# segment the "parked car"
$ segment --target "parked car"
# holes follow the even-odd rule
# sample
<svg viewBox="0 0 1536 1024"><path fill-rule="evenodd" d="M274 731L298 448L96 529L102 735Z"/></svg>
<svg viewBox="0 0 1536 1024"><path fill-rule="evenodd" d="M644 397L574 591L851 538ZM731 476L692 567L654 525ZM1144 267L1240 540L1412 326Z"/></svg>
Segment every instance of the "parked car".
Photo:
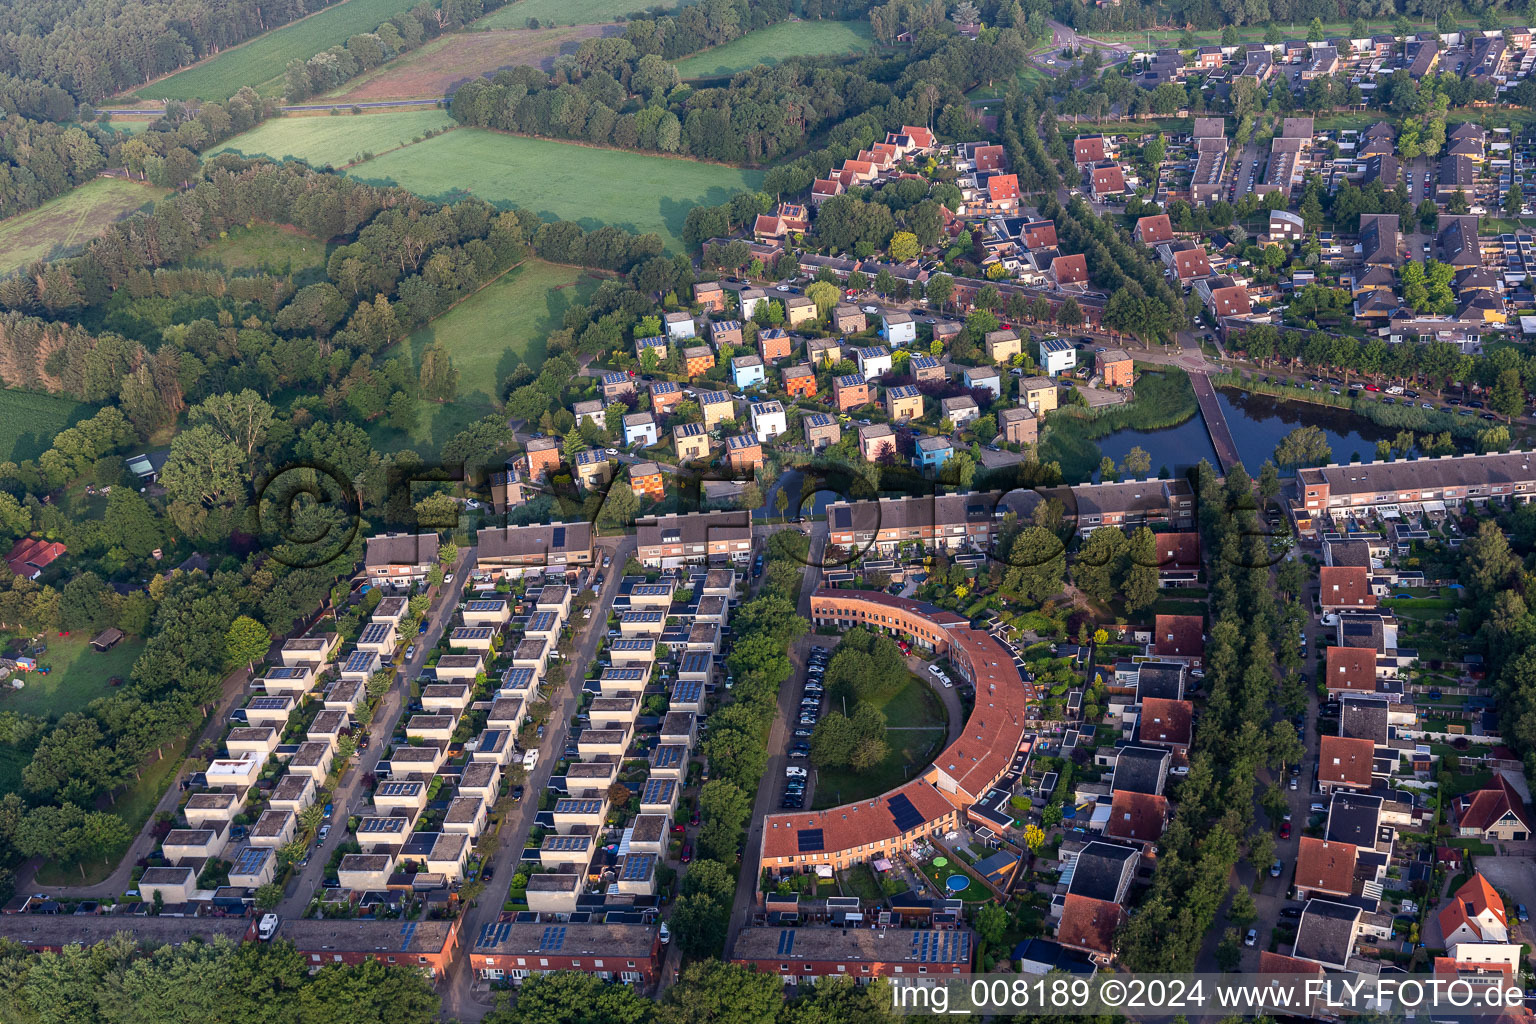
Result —
<svg viewBox="0 0 1536 1024"><path fill-rule="evenodd" d="M1303 912L1303 907L1287 906L1281 909L1280 914L1281 918L1297 919L1301 917Z"/></svg>
<svg viewBox="0 0 1536 1024"><path fill-rule="evenodd" d="M1280 859L1276 859L1270 867L1270 877L1279 878L1283 870L1283 863Z"/></svg>
<svg viewBox="0 0 1536 1024"><path fill-rule="evenodd" d="M1244 941L1244 945L1248 947L1252 947L1256 945L1257 937L1257 930L1250 928L1247 932Z"/></svg>
<svg viewBox="0 0 1536 1024"><path fill-rule="evenodd" d="M691 862L693 853L691 844L685 843L681 852L681 862L686 864Z"/></svg>

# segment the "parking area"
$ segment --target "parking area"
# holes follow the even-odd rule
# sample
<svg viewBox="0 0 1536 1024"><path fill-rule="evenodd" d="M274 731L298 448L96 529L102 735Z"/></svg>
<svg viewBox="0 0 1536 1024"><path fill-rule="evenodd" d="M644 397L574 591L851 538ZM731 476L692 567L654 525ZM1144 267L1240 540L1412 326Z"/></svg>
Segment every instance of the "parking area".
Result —
<svg viewBox="0 0 1536 1024"><path fill-rule="evenodd" d="M812 733L825 711L826 697L824 677L832 652L831 646L817 646L811 648L807 655L804 673L799 679L800 690L798 716L795 721L787 751L789 762L785 767L779 806L781 810L798 810L807 805L811 799L812 780L809 770L809 759Z"/></svg>
<svg viewBox="0 0 1536 1024"><path fill-rule="evenodd" d="M1481 856L1476 858L1476 867L1493 886L1510 901L1507 906L1512 925L1516 914L1516 905L1523 905L1527 910L1536 905L1536 860L1528 854L1515 855ZM1529 941L1532 932L1529 924L1520 925L1521 939ZM1527 844L1505 844L1523 846ZM1521 941L1513 937L1511 941Z"/></svg>

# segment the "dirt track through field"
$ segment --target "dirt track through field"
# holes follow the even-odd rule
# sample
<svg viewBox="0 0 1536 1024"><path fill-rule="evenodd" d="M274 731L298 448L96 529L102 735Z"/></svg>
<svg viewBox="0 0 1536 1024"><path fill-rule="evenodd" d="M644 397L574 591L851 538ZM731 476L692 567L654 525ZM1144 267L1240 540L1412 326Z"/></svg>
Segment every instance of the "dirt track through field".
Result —
<svg viewBox="0 0 1536 1024"><path fill-rule="evenodd" d="M620 33L617 25L586 25L534 30L516 29L455 33L442 37L352 82L341 93L326 97L337 102L351 102L444 97L475 77L488 77L505 68L517 66L537 66L546 71L552 68L557 55L574 52L584 39Z"/></svg>

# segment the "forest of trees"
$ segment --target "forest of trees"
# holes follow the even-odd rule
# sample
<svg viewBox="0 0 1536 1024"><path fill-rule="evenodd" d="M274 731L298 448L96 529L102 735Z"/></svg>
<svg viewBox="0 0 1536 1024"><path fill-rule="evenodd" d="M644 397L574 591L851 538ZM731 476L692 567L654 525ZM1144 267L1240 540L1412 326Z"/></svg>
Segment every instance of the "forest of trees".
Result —
<svg viewBox="0 0 1536 1024"><path fill-rule="evenodd" d="M878 124L927 123L948 104L957 104L955 116L965 121L963 91L1018 66L1027 48L1017 30L1001 31L994 42L970 42L930 31L896 58L867 57L846 67L829 60L799 59L742 72L719 88L675 89L675 72L658 57L616 40L596 41L573 61L559 64L551 74L527 67L500 72L493 80L468 83L454 94L451 113L462 124L535 135L582 140L613 146L674 153L733 163L762 163L798 149L817 134L868 111ZM816 176L826 173L826 165L812 170Z"/></svg>
<svg viewBox="0 0 1536 1024"><path fill-rule="evenodd" d="M0 7L0 84L4 102L20 109L64 115L58 90L77 102L94 104L330 5L329 0L227 0L216 5L200 0L13 0Z"/></svg>

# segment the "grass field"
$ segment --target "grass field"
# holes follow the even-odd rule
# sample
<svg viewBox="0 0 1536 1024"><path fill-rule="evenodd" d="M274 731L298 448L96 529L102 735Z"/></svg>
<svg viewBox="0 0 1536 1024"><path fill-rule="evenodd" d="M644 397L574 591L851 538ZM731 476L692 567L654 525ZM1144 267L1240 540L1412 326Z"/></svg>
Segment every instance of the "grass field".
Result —
<svg viewBox="0 0 1536 1024"><path fill-rule="evenodd" d="M475 23L475 29L524 28L530 18L537 19L540 25L578 25L610 23L626 15L643 12L649 9L668 10L687 5L673 0L569 0L523 0L501 8Z"/></svg>
<svg viewBox="0 0 1536 1024"><path fill-rule="evenodd" d="M549 71L559 53L574 53L583 39L618 31L616 26L589 25L535 30L509 30L447 34L350 82L324 99L348 104L384 100L445 97L467 82L512 66L533 65Z"/></svg>
<svg viewBox="0 0 1536 1024"><path fill-rule="evenodd" d="M35 458L50 448L56 433L95 413L94 407L68 398L40 393L0 388L0 461L18 461Z"/></svg>
<svg viewBox="0 0 1536 1024"><path fill-rule="evenodd" d="M168 190L115 178L96 178L33 209L0 222L0 276L10 275L37 260L57 258L75 253L110 225L166 195Z"/></svg>
<svg viewBox="0 0 1536 1024"><path fill-rule="evenodd" d="M398 185L431 199L448 202L470 193L497 206L527 208L547 219L571 219L590 229L609 224L640 232L658 232L671 252L683 252L681 230L688 210L697 205L719 205L740 191L756 188L762 179L761 172L697 162L501 134L475 129L460 129L361 164L348 173L366 182Z"/></svg>
<svg viewBox="0 0 1536 1024"><path fill-rule="evenodd" d="M216 148L210 155L228 151L248 156L266 156L276 159L302 159L317 167L340 166L358 159L365 153L376 153L410 143L425 132L444 128L455 124L445 110L430 109L419 111L357 115L276 118L268 121Z"/></svg>
<svg viewBox="0 0 1536 1024"><path fill-rule="evenodd" d="M459 394L453 402L442 404L424 401L418 405L418 424L409 432L394 431L378 421L369 428L375 446L386 453L408 448L421 452L434 451L471 422L493 412L498 384L522 361L538 368L544 357L546 335L559 327L566 307L589 297L599 281L577 269L531 260L515 268L415 333L408 340L412 360L419 363L421 351L435 342L447 347L460 374Z"/></svg>
<svg viewBox="0 0 1536 1024"><path fill-rule="evenodd" d="M866 22L830 21L794 21L781 23L755 31L724 45L694 55L677 62L678 73L685 79L732 74L761 64L775 64L786 57L842 54L869 49L873 45L869 26Z"/></svg>
<svg viewBox="0 0 1536 1024"><path fill-rule="evenodd" d="M291 23L134 92L139 99L186 99L225 100L244 86L252 86L266 95L281 95L286 65L293 59L305 60L334 46L344 44L350 36L374 31L382 22L417 5L415 0L345 0L298 22Z"/></svg>
<svg viewBox="0 0 1536 1024"><path fill-rule="evenodd" d="M71 710L80 710L92 700L112 693L108 681L113 676L128 677L135 660L145 647L142 641L123 641L105 653L99 653L89 646L89 637L79 633L64 638L51 634L44 640L49 650L37 659L40 666L52 669L47 675L35 672L23 674L24 687L20 691L0 686L0 710L11 710L53 719Z"/></svg>
<svg viewBox="0 0 1536 1024"><path fill-rule="evenodd" d="M237 226L199 251L193 259L214 263L229 271L264 271L277 274L303 276L308 272L324 266L328 253L328 245L313 238L272 225L259 223L249 227Z"/></svg>
<svg viewBox="0 0 1536 1024"><path fill-rule="evenodd" d="M886 714L888 727L898 729L921 727L946 728L948 719L946 708L930 686L913 676L909 678L908 682L888 697L869 700Z"/></svg>
<svg viewBox="0 0 1536 1024"><path fill-rule="evenodd" d="M845 769L836 770L818 769L812 809L819 809L873 797L897 787L917 776L927 767L943 745L946 737L945 728L911 729L888 732L890 749L886 757L872 769L862 772Z"/></svg>

